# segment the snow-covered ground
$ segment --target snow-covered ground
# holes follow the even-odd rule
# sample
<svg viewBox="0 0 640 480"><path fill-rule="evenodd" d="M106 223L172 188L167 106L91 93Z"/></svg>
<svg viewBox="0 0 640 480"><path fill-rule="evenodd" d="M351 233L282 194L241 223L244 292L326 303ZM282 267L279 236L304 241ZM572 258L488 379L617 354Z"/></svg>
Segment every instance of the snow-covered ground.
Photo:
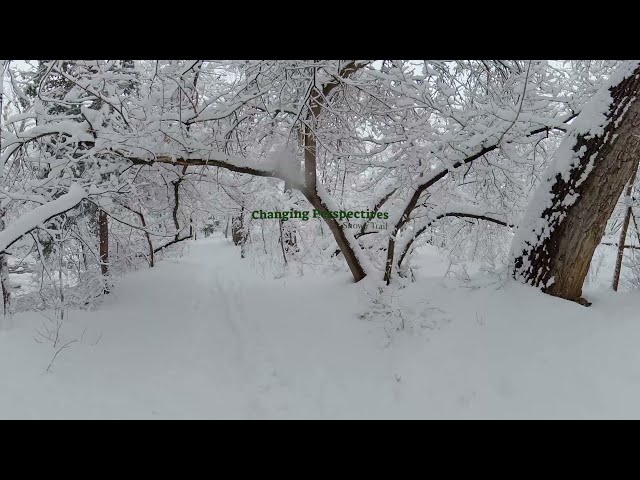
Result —
<svg viewBox="0 0 640 480"><path fill-rule="evenodd" d="M218 236L190 243L183 257L161 261L155 268L128 275L95 312L67 311L55 348L40 335L55 322L54 313L24 313L13 316L13 325L0 332L0 418L640 418L640 293L586 292L593 305L588 308L541 294L532 288L473 271L469 280L448 274L446 259L426 247L416 258L418 281L380 298L371 283L352 284L347 273L292 275L278 279L255 270L250 261L240 259L237 249ZM62 350L48 368L58 348L76 339Z"/></svg>

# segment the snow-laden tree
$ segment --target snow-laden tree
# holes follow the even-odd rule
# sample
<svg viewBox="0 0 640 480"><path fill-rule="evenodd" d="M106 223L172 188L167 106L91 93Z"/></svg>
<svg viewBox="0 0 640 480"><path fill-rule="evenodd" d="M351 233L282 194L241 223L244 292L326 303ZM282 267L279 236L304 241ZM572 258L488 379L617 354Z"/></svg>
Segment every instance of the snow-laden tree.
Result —
<svg viewBox="0 0 640 480"><path fill-rule="evenodd" d="M621 62L457 61L348 60L344 61L46 61L27 69L10 63L5 77L10 99L2 130L0 199L8 227L0 235L0 252L41 247L43 241L62 246L67 257L81 253L85 270L122 263L122 268L134 268L139 259L153 267L158 253L193 236L199 225L212 221L229 226L242 252L262 253L287 262L345 263L356 282L367 276L390 283L411 268L411 255L423 241L438 242L449 250L470 251L507 258L512 226L518 223L547 168L564 135L571 135L582 111ZM308 221L256 222L249 213L266 206L273 210L304 209L385 212L389 228L377 230L364 218L360 229L347 227L354 220L328 217ZM99 226L108 220L107 243L97 242Z"/></svg>
<svg viewBox="0 0 640 480"><path fill-rule="evenodd" d="M588 102L575 120L556 153L522 220L513 244L514 276L541 288L550 294L571 300L581 301L582 288L594 251L601 241L608 221L625 186L635 174L640 156L640 144L637 133L640 123L640 68L638 62L627 62L620 67Z"/></svg>

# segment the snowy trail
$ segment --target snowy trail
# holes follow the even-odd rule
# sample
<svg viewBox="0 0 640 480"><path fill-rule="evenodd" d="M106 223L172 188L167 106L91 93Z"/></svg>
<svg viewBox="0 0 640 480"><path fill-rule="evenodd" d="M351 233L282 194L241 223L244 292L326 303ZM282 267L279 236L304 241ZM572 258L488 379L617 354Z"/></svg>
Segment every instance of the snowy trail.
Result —
<svg viewBox="0 0 640 480"><path fill-rule="evenodd" d="M59 354L49 373L44 372L54 353L52 346L34 342L35 330L42 327L43 316L33 313L16 315L13 329L0 332L0 418L640 418L640 325L636 318L640 303L639 294L591 295L594 305L589 308L552 298L520 285L475 285L444 277L446 262L432 251L421 254L420 280L396 295L410 329L387 336L384 323L362 319L359 315L371 308L364 285L351 283L347 274L290 276L277 280L257 273L251 262L239 258L237 249L218 236L190 243L182 258L164 259L155 268L129 274L95 312L70 312L62 328L63 341L79 340Z"/></svg>
<svg viewBox="0 0 640 480"><path fill-rule="evenodd" d="M351 354L353 345L344 338L326 339L337 331L331 324L344 324L356 292L326 279L262 279L247 262L239 260L237 249L220 238L192 243L183 258L165 260L153 269L134 273L125 278L96 312L72 312L62 330L68 339L77 338L85 331L85 341L73 345L59 355L50 373L42 374L52 350L15 331L0 332L3 347L19 338L22 345L35 343L21 350L32 356L28 374L34 382L22 393L18 373L12 378L16 396L25 395L27 399L0 400L0 416L57 417L158 418L234 417L239 418L293 416L315 416L324 411L334 415L335 400L324 396L336 393L334 384L344 382L335 371L339 364L325 361L327 354L323 349L329 343L339 359ZM46 397L67 398L68 404L42 404ZM362 343L367 342L365 325L343 325L361 330ZM318 298L314 291L319 288L326 293L343 298ZM37 318L22 318L22 322L34 325L24 333L33 333ZM0 372L0 378L12 377L6 363ZM14 348L7 355L27 356Z"/></svg>

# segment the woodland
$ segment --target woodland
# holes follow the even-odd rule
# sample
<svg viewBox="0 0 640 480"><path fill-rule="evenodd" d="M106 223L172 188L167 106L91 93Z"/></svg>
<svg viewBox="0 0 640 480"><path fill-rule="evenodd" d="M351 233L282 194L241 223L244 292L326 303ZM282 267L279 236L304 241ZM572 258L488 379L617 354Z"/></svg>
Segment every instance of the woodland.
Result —
<svg viewBox="0 0 640 480"><path fill-rule="evenodd" d="M640 283L640 229L638 225L637 171L640 158L640 61L603 60L0 60L0 283L2 291L1 346L23 329L31 343L54 346L38 365L52 373L70 359L80 335L59 338L67 326L99 313L153 293L180 303L198 283L188 272L215 276L215 282L202 276L202 291L181 307L186 311L210 294L212 317L201 320L203 329L235 317L243 304L267 319L287 315L244 290L260 277L266 299L275 288L309 290L309 324L320 330L365 321L394 345L422 338L408 326L425 325L431 314L416 307L423 301L444 312L448 293L480 323L474 295L493 295L496 289L531 303L530 315L553 316L555 323L544 323L547 333L568 318L593 317L593 322L632 317ZM357 416L352 410L293 410L292 416ZM496 316L508 323L517 313L505 306ZM497 410L483 407L471 416L500 416ZM253 327L237 322L246 332L230 342L245 342ZM389 416L392 408L365 412L365 416ZM341 290L351 295L342 302L329 292ZM251 415L269 418L275 410L256 410ZM282 394L293 405L306 405L305 400ZM290 321L277 337L289 341ZM0 416L13 416L9 407L0 403ZM491 300L491 309L506 305L501 297ZM332 303L333 313L323 313L322 301ZM440 415L412 409L412 416ZM640 367L640 357L624 363ZM356 315L348 305L360 302ZM246 411L228 414L244 418ZM102 416L101 409L86 416Z"/></svg>

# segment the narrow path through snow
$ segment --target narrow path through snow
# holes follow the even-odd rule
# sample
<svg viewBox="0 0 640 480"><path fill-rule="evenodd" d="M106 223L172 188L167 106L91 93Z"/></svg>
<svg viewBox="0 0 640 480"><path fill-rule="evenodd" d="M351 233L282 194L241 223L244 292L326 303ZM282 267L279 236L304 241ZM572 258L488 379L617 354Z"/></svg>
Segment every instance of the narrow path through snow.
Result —
<svg viewBox="0 0 640 480"><path fill-rule="evenodd" d="M357 287L348 283L348 278L297 277L274 280L256 275L249 262L240 260L237 249L219 236L191 243L183 257L160 262L157 267L128 275L96 312L71 312L62 330L67 339L77 338L84 332L83 342L74 344L59 355L50 373L42 374L51 353L47 346L30 342L16 331L3 332L7 344L21 336L23 355L33 355L28 372L17 370L10 383L25 385L21 378L25 375L32 380L26 391L19 388L12 400L0 400L0 416L53 417L106 417L111 418L168 417L173 418L234 417L238 418L294 416L307 417L346 415L340 398L350 398L342 389L365 394L351 379L362 375L353 369L363 368L362 376L366 377L367 360L357 357L371 344L366 324L351 321L357 308ZM31 334L37 327L37 314L20 315L23 325L32 324ZM42 401L48 396L59 399L56 404ZM9 369L3 366L0 376L11 376Z"/></svg>

